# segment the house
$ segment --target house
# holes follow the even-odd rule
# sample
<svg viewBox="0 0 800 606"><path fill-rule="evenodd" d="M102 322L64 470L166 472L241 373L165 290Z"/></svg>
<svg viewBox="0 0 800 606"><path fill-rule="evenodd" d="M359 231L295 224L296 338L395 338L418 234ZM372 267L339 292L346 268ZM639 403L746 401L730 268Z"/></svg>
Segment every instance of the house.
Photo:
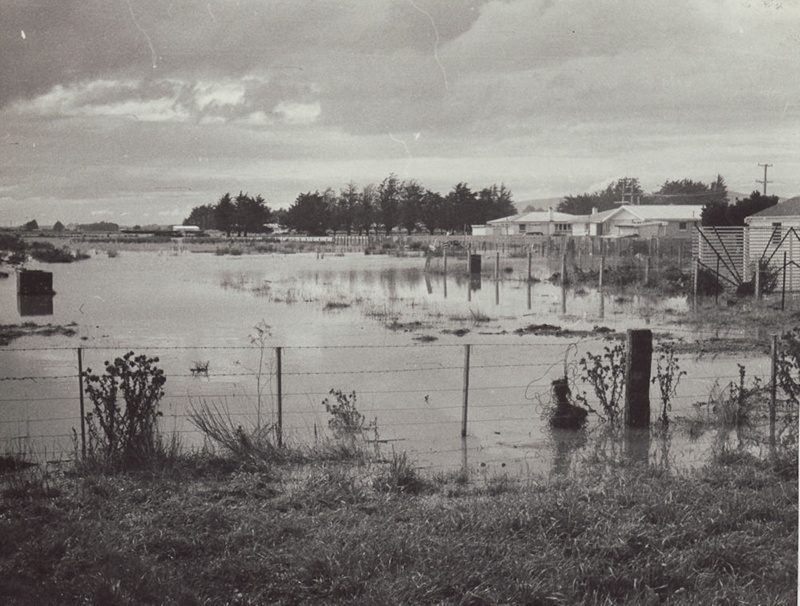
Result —
<svg viewBox="0 0 800 606"><path fill-rule="evenodd" d="M535 211L518 214L489 221L486 225L472 225L472 235L486 235L490 236L507 235L571 235L573 221L576 215L555 211L551 208L546 211Z"/></svg>
<svg viewBox="0 0 800 606"><path fill-rule="evenodd" d="M779 203L756 213L745 218L745 223L751 227L770 227L787 228L789 227L800 228L800 196L796 196Z"/></svg>
<svg viewBox="0 0 800 606"><path fill-rule="evenodd" d="M572 235L581 236L626 237L658 237L691 238L693 226L699 226L701 222L702 205L623 205L617 208L576 217L572 229Z"/></svg>

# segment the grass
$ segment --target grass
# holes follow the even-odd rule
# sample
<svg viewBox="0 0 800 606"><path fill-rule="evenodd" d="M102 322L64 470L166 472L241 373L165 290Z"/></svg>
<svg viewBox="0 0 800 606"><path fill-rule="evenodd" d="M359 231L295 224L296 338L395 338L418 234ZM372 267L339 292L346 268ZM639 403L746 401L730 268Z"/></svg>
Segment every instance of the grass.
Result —
<svg viewBox="0 0 800 606"><path fill-rule="evenodd" d="M797 600L797 479L776 478L769 468L751 459L681 475L634 467L592 469L571 479L549 483L515 482L500 476L479 483L462 472L424 478L401 454L384 463L344 463L325 460L288 461L266 473L242 468L234 459L185 454L174 469L160 474L64 475L50 480L49 490L19 490L0 499L0 601L11 606L35 604L577 604L790 604Z"/></svg>

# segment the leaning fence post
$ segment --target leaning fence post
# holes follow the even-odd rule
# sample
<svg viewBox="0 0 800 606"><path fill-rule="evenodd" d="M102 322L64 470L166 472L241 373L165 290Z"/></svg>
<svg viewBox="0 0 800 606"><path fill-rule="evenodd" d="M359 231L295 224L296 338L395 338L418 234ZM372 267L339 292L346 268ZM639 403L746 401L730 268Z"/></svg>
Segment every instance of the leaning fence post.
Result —
<svg viewBox="0 0 800 606"><path fill-rule="evenodd" d="M649 393L652 359L652 331L648 329L634 330L630 328L627 332L627 351L625 367L625 425L634 428L649 428L650 414L650 404Z"/></svg>
<svg viewBox="0 0 800 606"><path fill-rule="evenodd" d="M470 345L468 344L464 346L464 359L463 382L463 395L462 402L463 400L462 420L461 437L467 437L467 416L468 406L469 384L470 352Z"/></svg>
<svg viewBox="0 0 800 606"><path fill-rule="evenodd" d="M280 448L283 444L282 433L283 426L282 421L282 347L275 347L276 361L276 381L277 403L277 443Z"/></svg>
<svg viewBox="0 0 800 606"><path fill-rule="evenodd" d="M81 447L82 457L85 458L86 454L85 418L84 390L83 387L83 373L82 348L77 348L78 366L79 395L80 409L81 433Z"/></svg>

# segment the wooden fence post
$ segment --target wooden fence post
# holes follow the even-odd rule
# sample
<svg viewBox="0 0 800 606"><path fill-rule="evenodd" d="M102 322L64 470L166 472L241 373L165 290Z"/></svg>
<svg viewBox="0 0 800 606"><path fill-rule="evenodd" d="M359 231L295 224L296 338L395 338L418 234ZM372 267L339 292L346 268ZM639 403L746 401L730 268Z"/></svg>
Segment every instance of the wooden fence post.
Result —
<svg viewBox="0 0 800 606"><path fill-rule="evenodd" d="M446 276L447 273L447 247L443 248L443 272Z"/></svg>
<svg viewBox="0 0 800 606"><path fill-rule="evenodd" d="M769 442L771 447L774 448L775 444L776 416L777 380L778 344L778 336L773 333L771 341L771 370L770 393L769 418L770 426L770 435Z"/></svg>
<svg viewBox="0 0 800 606"><path fill-rule="evenodd" d="M785 311L786 280L787 272L788 271L787 264L787 254L788 253L784 252L783 257L782 284L781 307L781 311Z"/></svg>
<svg viewBox="0 0 800 606"><path fill-rule="evenodd" d="M627 427L638 428L649 428L650 414L650 404L649 393L652 359L652 331L648 329L634 330L630 328L627 332L627 348L625 368L625 423Z"/></svg>
<svg viewBox="0 0 800 606"><path fill-rule="evenodd" d="M282 403L282 347L275 347L276 359L276 383L277 415L277 441L278 447L282 447L283 443Z"/></svg>
<svg viewBox="0 0 800 606"><path fill-rule="evenodd" d="M462 421L461 436L466 438L467 434L468 402L469 388L470 353L470 345L468 344L464 346L464 359L463 382L463 395L462 400L463 404L462 415Z"/></svg>
<svg viewBox="0 0 800 606"><path fill-rule="evenodd" d="M562 256L561 265L561 284L566 285L568 280L567 275L567 254L565 250Z"/></svg>
<svg viewBox="0 0 800 606"><path fill-rule="evenodd" d="M599 281L598 286L601 291L604 286L604 275L605 255L601 253L600 260L599 277Z"/></svg>
<svg viewBox="0 0 800 606"><path fill-rule="evenodd" d="M494 274L495 280L499 280L500 270L500 252L496 252L495 266L495 270Z"/></svg>
<svg viewBox="0 0 800 606"><path fill-rule="evenodd" d="M527 259L527 278L529 282L530 282L532 275L532 253L530 249L528 250Z"/></svg>
<svg viewBox="0 0 800 606"><path fill-rule="evenodd" d="M85 406L84 399L83 376L83 371L82 348L77 348L78 366L79 396L80 410L81 432L81 447L82 457L86 458L86 442L85 419Z"/></svg>
<svg viewBox="0 0 800 606"><path fill-rule="evenodd" d="M762 296L761 291L762 290L761 285L761 264L760 260L756 260L756 265L754 281L754 295L756 300L761 300Z"/></svg>

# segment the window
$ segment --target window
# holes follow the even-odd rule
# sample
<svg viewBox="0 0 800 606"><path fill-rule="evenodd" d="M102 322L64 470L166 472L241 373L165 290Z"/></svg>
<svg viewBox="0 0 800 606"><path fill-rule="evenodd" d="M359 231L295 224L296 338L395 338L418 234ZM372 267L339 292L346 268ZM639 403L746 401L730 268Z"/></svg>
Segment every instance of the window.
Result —
<svg viewBox="0 0 800 606"><path fill-rule="evenodd" d="M571 229L571 225L567 223L556 223L555 226L555 231L556 233L560 233L569 232Z"/></svg>
<svg viewBox="0 0 800 606"><path fill-rule="evenodd" d="M519 233L520 235L524 235L526 232L526 225L524 224L519 224Z"/></svg>
<svg viewBox="0 0 800 606"><path fill-rule="evenodd" d="M688 223L686 222L679 222L678 227L679 231L686 231L687 229Z"/></svg>

